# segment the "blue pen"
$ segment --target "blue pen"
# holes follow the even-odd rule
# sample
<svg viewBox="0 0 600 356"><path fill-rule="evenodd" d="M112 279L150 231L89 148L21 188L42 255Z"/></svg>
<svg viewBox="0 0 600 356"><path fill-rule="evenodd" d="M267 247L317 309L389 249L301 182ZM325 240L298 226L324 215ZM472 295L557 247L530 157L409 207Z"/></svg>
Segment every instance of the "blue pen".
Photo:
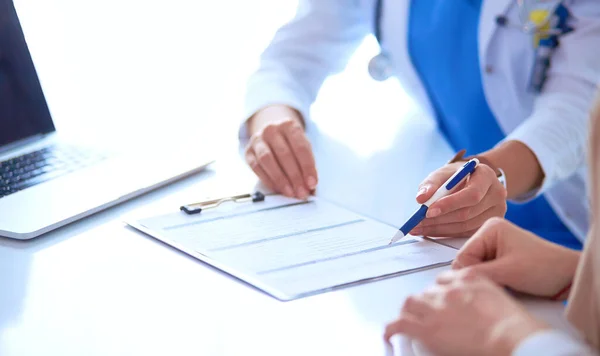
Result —
<svg viewBox="0 0 600 356"><path fill-rule="evenodd" d="M423 204L394 235L389 244L390 245L402 239L423 220L424 220L429 207L441 198L449 195L454 188L475 170L480 161L475 157L467 162L460 168L434 193L432 197Z"/></svg>

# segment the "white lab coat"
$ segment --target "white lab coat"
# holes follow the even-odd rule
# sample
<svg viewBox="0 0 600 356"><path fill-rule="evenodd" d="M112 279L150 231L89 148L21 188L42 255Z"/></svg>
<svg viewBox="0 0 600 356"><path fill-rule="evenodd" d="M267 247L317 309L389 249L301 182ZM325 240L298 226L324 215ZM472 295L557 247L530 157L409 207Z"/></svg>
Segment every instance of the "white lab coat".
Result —
<svg viewBox="0 0 600 356"><path fill-rule="evenodd" d="M583 240L589 225L589 205L586 189L586 160L589 110L600 75L600 0L569 0L563 1L573 15L571 24L576 30L561 38L561 44L553 56L549 76L542 93L537 96L526 91L534 57L531 37L511 26L503 27L496 26L496 16L505 15L513 25L520 25L516 0L483 0L479 31L479 53L484 91L490 107L508 139L523 141L535 153L545 173L545 179L541 188L520 200L543 193L562 220L576 236ZM373 32L375 13L375 0L300 0L297 16L278 31L269 47L263 53L259 70L251 77L247 87L246 113L248 117L264 106L272 104L285 104L295 108L308 120L309 110L326 76L343 69L349 57L367 34ZM407 31L410 0L384 0L384 14L382 20L383 46L394 64L394 71L403 85L427 111L434 115L426 92L411 62L407 49ZM244 135L243 127L239 135Z"/></svg>

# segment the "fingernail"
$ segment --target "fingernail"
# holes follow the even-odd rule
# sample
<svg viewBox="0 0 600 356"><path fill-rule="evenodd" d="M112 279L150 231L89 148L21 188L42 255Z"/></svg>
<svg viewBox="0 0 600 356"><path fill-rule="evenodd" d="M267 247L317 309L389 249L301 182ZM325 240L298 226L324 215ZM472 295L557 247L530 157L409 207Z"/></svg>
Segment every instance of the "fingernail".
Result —
<svg viewBox="0 0 600 356"><path fill-rule="evenodd" d="M311 176L307 178L307 184L310 189L313 190L316 188L317 182L315 178Z"/></svg>
<svg viewBox="0 0 600 356"><path fill-rule="evenodd" d="M417 194L417 198L418 197L425 194L427 191L427 186L424 186L420 188Z"/></svg>
<svg viewBox="0 0 600 356"><path fill-rule="evenodd" d="M294 194L292 188L288 185L287 184L284 188L283 192L285 196L290 197L292 197Z"/></svg>
<svg viewBox="0 0 600 356"><path fill-rule="evenodd" d="M302 187L298 187L296 191L297 191L297 196L301 199L306 199L308 195L308 192Z"/></svg>
<svg viewBox="0 0 600 356"><path fill-rule="evenodd" d="M427 215L428 218L431 218L439 216L441 213L441 209L437 208L433 208L433 209L428 210Z"/></svg>

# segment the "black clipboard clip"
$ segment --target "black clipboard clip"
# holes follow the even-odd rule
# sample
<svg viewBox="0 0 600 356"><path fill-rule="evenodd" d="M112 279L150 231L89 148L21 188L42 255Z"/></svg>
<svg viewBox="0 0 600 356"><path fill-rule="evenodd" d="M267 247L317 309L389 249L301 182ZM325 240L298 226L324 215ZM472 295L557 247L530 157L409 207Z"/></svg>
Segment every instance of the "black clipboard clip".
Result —
<svg viewBox="0 0 600 356"><path fill-rule="evenodd" d="M181 206L179 209L189 215L199 214L204 210L218 207L222 203L230 201L237 203L250 202L254 203L261 202L265 200L265 195L259 191L254 192L256 193L248 194L243 194L219 198L185 205Z"/></svg>

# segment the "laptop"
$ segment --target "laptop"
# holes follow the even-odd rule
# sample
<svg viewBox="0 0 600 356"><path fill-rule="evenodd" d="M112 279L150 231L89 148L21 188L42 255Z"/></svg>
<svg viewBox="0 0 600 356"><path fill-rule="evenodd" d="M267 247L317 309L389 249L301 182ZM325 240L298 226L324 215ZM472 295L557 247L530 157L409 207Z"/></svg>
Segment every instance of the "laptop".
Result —
<svg viewBox="0 0 600 356"><path fill-rule="evenodd" d="M87 216L202 170L212 161L207 157L203 157L194 150L194 154L140 151L125 153L109 152L97 147L86 147L68 140L57 133L32 59L12 0L0 0L0 236L17 239L31 239Z"/></svg>

